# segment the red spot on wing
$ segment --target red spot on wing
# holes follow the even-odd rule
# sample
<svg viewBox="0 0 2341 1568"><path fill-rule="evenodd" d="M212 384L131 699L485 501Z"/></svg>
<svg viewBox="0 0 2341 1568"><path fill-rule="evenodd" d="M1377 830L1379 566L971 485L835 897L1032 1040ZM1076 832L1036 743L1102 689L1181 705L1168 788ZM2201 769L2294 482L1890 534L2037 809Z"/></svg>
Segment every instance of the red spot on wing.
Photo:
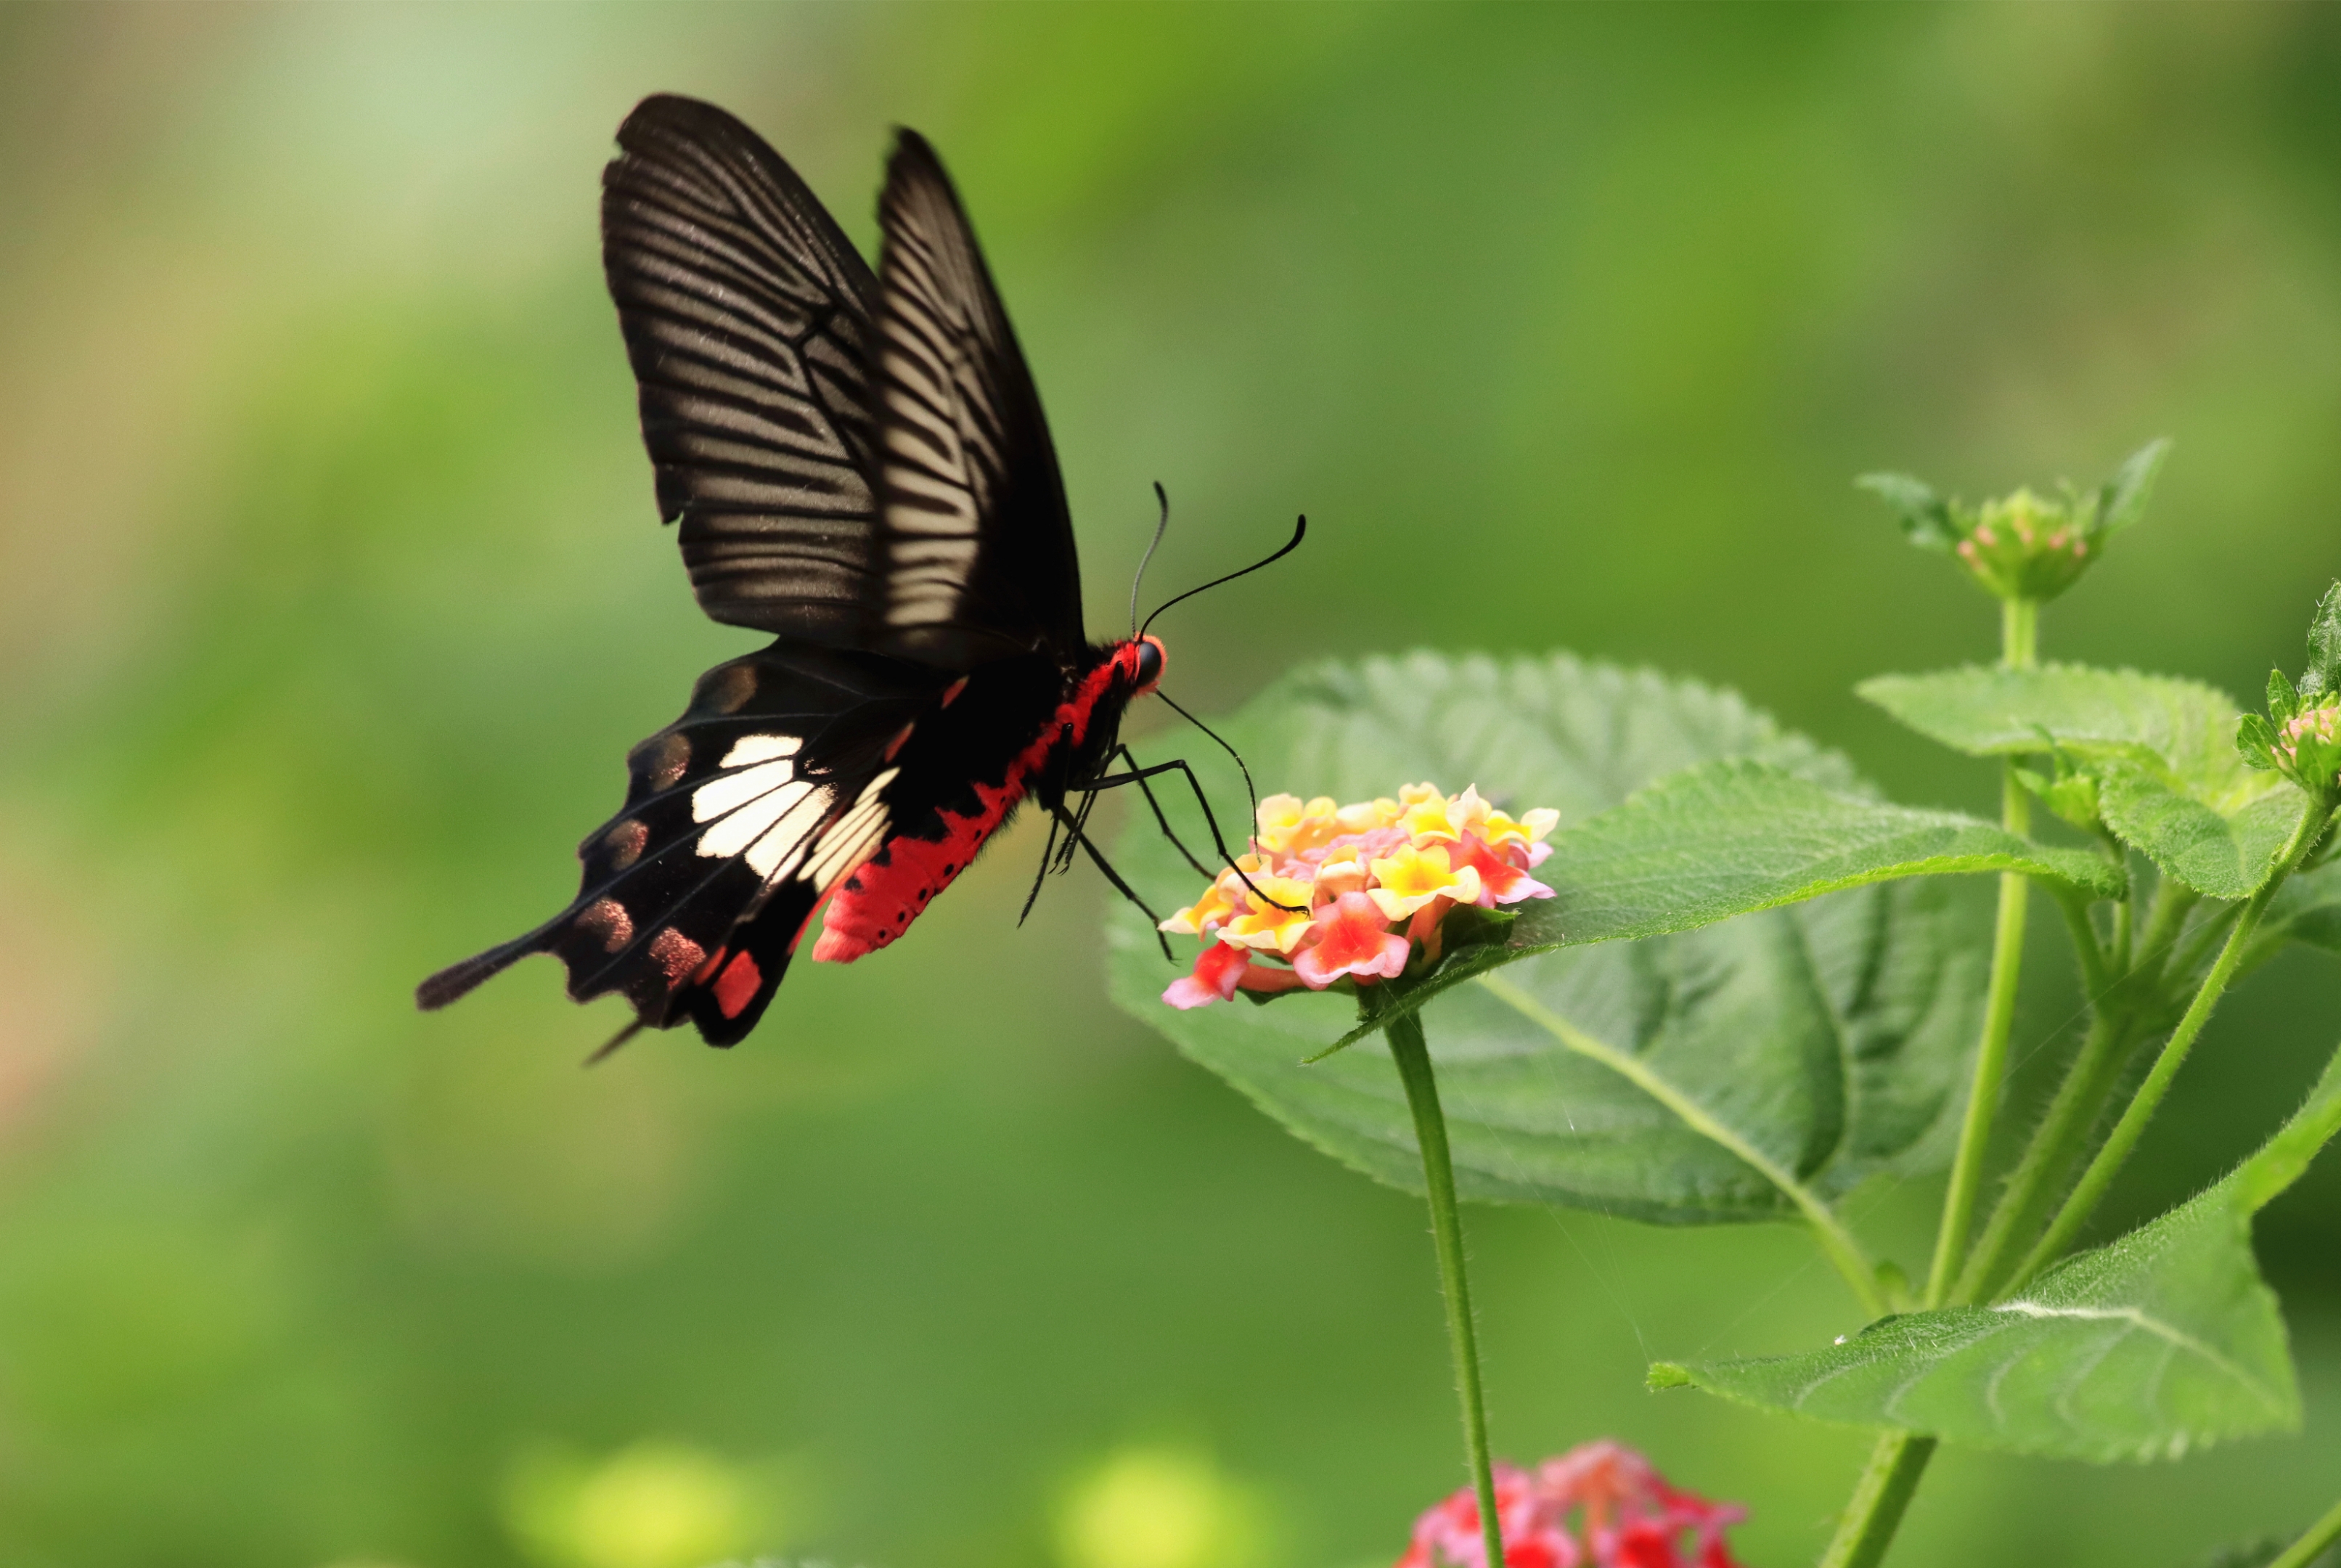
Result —
<svg viewBox="0 0 2341 1568"><path fill-rule="evenodd" d="M835 891L812 954L815 962L850 963L898 939L931 900L971 864L991 835L1025 797L1032 777L1059 746L1078 744L1086 737L1098 706L1120 674L1126 680L1135 669L1135 644L1124 644L1090 673L1028 745L1011 761L1001 783L973 782L980 809L971 816L942 811L943 834L937 839L894 836Z"/></svg>
<svg viewBox="0 0 2341 1568"><path fill-rule="evenodd" d="M723 1017L735 1019L755 996L762 984L761 971L750 954L743 951L732 958L714 981L713 994Z"/></svg>

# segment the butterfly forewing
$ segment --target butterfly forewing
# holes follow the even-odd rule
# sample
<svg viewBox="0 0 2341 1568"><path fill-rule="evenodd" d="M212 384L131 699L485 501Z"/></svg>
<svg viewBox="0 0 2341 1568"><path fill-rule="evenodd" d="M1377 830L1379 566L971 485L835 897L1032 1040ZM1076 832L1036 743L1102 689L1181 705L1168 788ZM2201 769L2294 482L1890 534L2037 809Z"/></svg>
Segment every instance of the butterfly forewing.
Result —
<svg viewBox="0 0 2341 1568"><path fill-rule="evenodd" d="M1032 381L961 208L939 162L922 137L902 131L881 205L882 241L878 376L881 412L880 562L883 574L884 644L911 656L961 667L1045 646L1068 660L1082 648L1077 556L1058 467Z"/></svg>
<svg viewBox="0 0 2341 1568"><path fill-rule="evenodd" d="M618 133L623 153L604 172L604 266L639 385L642 422L663 517L680 523L679 541L697 598L712 618L832 646L860 643L876 594L874 424L867 379L878 285L867 266L789 165L751 130L717 108L688 99L658 95L640 105Z"/></svg>

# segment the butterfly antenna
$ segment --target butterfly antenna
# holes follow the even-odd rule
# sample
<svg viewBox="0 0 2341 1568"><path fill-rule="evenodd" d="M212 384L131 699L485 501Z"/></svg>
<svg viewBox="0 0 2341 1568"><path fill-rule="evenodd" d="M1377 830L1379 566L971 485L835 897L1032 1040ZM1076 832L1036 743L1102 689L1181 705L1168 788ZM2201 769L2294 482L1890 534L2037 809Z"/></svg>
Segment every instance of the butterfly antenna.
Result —
<svg viewBox="0 0 2341 1568"><path fill-rule="evenodd" d="M1305 537L1306 517L1303 514L1297 520L1295 531L1290 539L1276 552L1258 562L1180 594L1157 608L1147 619L1138 634L1142 635L1154 620L1170 608L1180 602L1266 567L1298 548Z"/></svg>
<svg viewBox="0 0 2341 1568"><path fill-rule="evenodd" d="M1143 555L1133 580L1131 596L1131 637L1134 642L1139 635L1138 609L1140 591L1145 573L1167 530L1169 513L1167 493L1160 481L1152 484L1160 506L1160 518L1151 540Z"/></svg>
<svg viewBox="0 0 2341 1568"><path fill-rule="evenodd" d="M1258 820L1259 808L1256 791L1247 765L1234 747L1190 712L1158 689L1154 694L1225 750L1235 762L1244 780L1254 820Z"/></svg>

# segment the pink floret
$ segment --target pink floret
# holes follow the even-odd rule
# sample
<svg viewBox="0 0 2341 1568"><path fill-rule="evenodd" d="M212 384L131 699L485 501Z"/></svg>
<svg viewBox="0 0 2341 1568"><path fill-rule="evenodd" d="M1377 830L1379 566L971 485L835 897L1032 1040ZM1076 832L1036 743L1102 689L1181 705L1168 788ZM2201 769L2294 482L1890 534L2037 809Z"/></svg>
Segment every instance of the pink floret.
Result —
<svg viewBox="0 0 2341 1568"><path fill-rule="evenodd" d="M1554 897L1553 889L1529 876L1527 869L1541 858L1533 852L1548 848L1544 845L1507 844L1501 850L1489 846L1474 834L1466 834L1449 855L1458 869L1468 864L1479 872L1481 889L1479 906L1490 908L1531 898Z"/></svg>
<svg viewBox="0 0 2341 1568"><path fill-rule="evenodd" d="M1389 931L1387 919L1372 900L1360 892L1345 893L1320 914L1310 929L1310 941L1293 954L1294 974L1311 989L1322 989L1344 975L1355 974L1362 981L1397 977L1405 968L1410 950L1407 937Z"/></svg>
<svg viewBox="0 0 2341 1568"><path fill-rule="evenodd" d="M1745 1519L1747 1510L1737 1504L1717 1503L1670 1487L1640 1453L1607 1440L1586 1444L1542 1463L1532 1473L1509 1465L1495 1465L1493 1476L1505 1568L1738 1568L1722 1533ZM1400 1568L1487 1568L1476 1499L1466 1488L1421 1514Z"/></svg>
<svg viewBox="0 0 2341 1568"><path fill-rule="evenodd" d="M1245 949L1231 946L1207 936L1191 974L1175 982L1163 993L1162 1001L1183 1011L1232 998L1250 960Z"/></svg>

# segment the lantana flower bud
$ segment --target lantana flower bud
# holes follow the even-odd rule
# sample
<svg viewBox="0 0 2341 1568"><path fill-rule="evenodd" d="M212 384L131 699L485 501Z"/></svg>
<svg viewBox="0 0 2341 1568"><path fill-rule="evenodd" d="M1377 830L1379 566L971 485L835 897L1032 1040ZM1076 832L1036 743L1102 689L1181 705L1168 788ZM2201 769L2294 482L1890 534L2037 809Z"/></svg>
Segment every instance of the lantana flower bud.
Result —
<svg viewBox="0 0 2341 1568"><path fill-rule="evenodd" d="M1459 910L1493 911L1554 893L1529 874L1551 852L1544 840L1559 821L1553 809L1527 810L1516 820L1470 789L1450 797L1431 784L1415 784L1390 797L1350 804L1280 794L1260 800L1250 848L1190 904L1160 924L1162 931L1200 936L1203 946L1193 971L1166 990L1162 1000L1183 1010L1232 998L1238 989L1265 994L1293 989L1355 988L1400 978L1410 964L1438 961L1450 919Z"/></svg>
<svg viewBox="0 0 2341 1568"><path fill-rule="evenodd" d="M2105 544L2141 516L2169 444L2158 439L2130 456L2110 479L2086 492L2063 482L2053 498L2025 488L1972 507L1953 497L1946 498L1910 474L1868 474L1857 483L1882 497L1897 511L1911 544L1954 555L1978 585L2001 599L2039 602L2061 595L2102 555Z"/></svg>
<svg viewBox="0 0 2341 1568"><path fill-rule="evenodd" d="M2306 792L2324 809L2341 797L2341 582L2336 582L2320 603L2309 632L2310 662L2296 687L2280 670L2270 672L2266 715L2246 714L2238 724L2236 748L2247 766L2278 771Z"/></svg>
<svg viewBox="0 0 2341 1568"><path fill-rule="evenodd" d="M1528 1470L1506 1464L1493 1466L1493 1480L1505 1568L1738 1568L1724 1536L1727 1529L1746 1520L1743 1505L1714 1503L1670 1486L1642 1454L1610 1440L1589 1443ZM1419 1516L1409 1548L1395 1568L1487 1568L1477 1496L1466 1487Z"/></svg>

